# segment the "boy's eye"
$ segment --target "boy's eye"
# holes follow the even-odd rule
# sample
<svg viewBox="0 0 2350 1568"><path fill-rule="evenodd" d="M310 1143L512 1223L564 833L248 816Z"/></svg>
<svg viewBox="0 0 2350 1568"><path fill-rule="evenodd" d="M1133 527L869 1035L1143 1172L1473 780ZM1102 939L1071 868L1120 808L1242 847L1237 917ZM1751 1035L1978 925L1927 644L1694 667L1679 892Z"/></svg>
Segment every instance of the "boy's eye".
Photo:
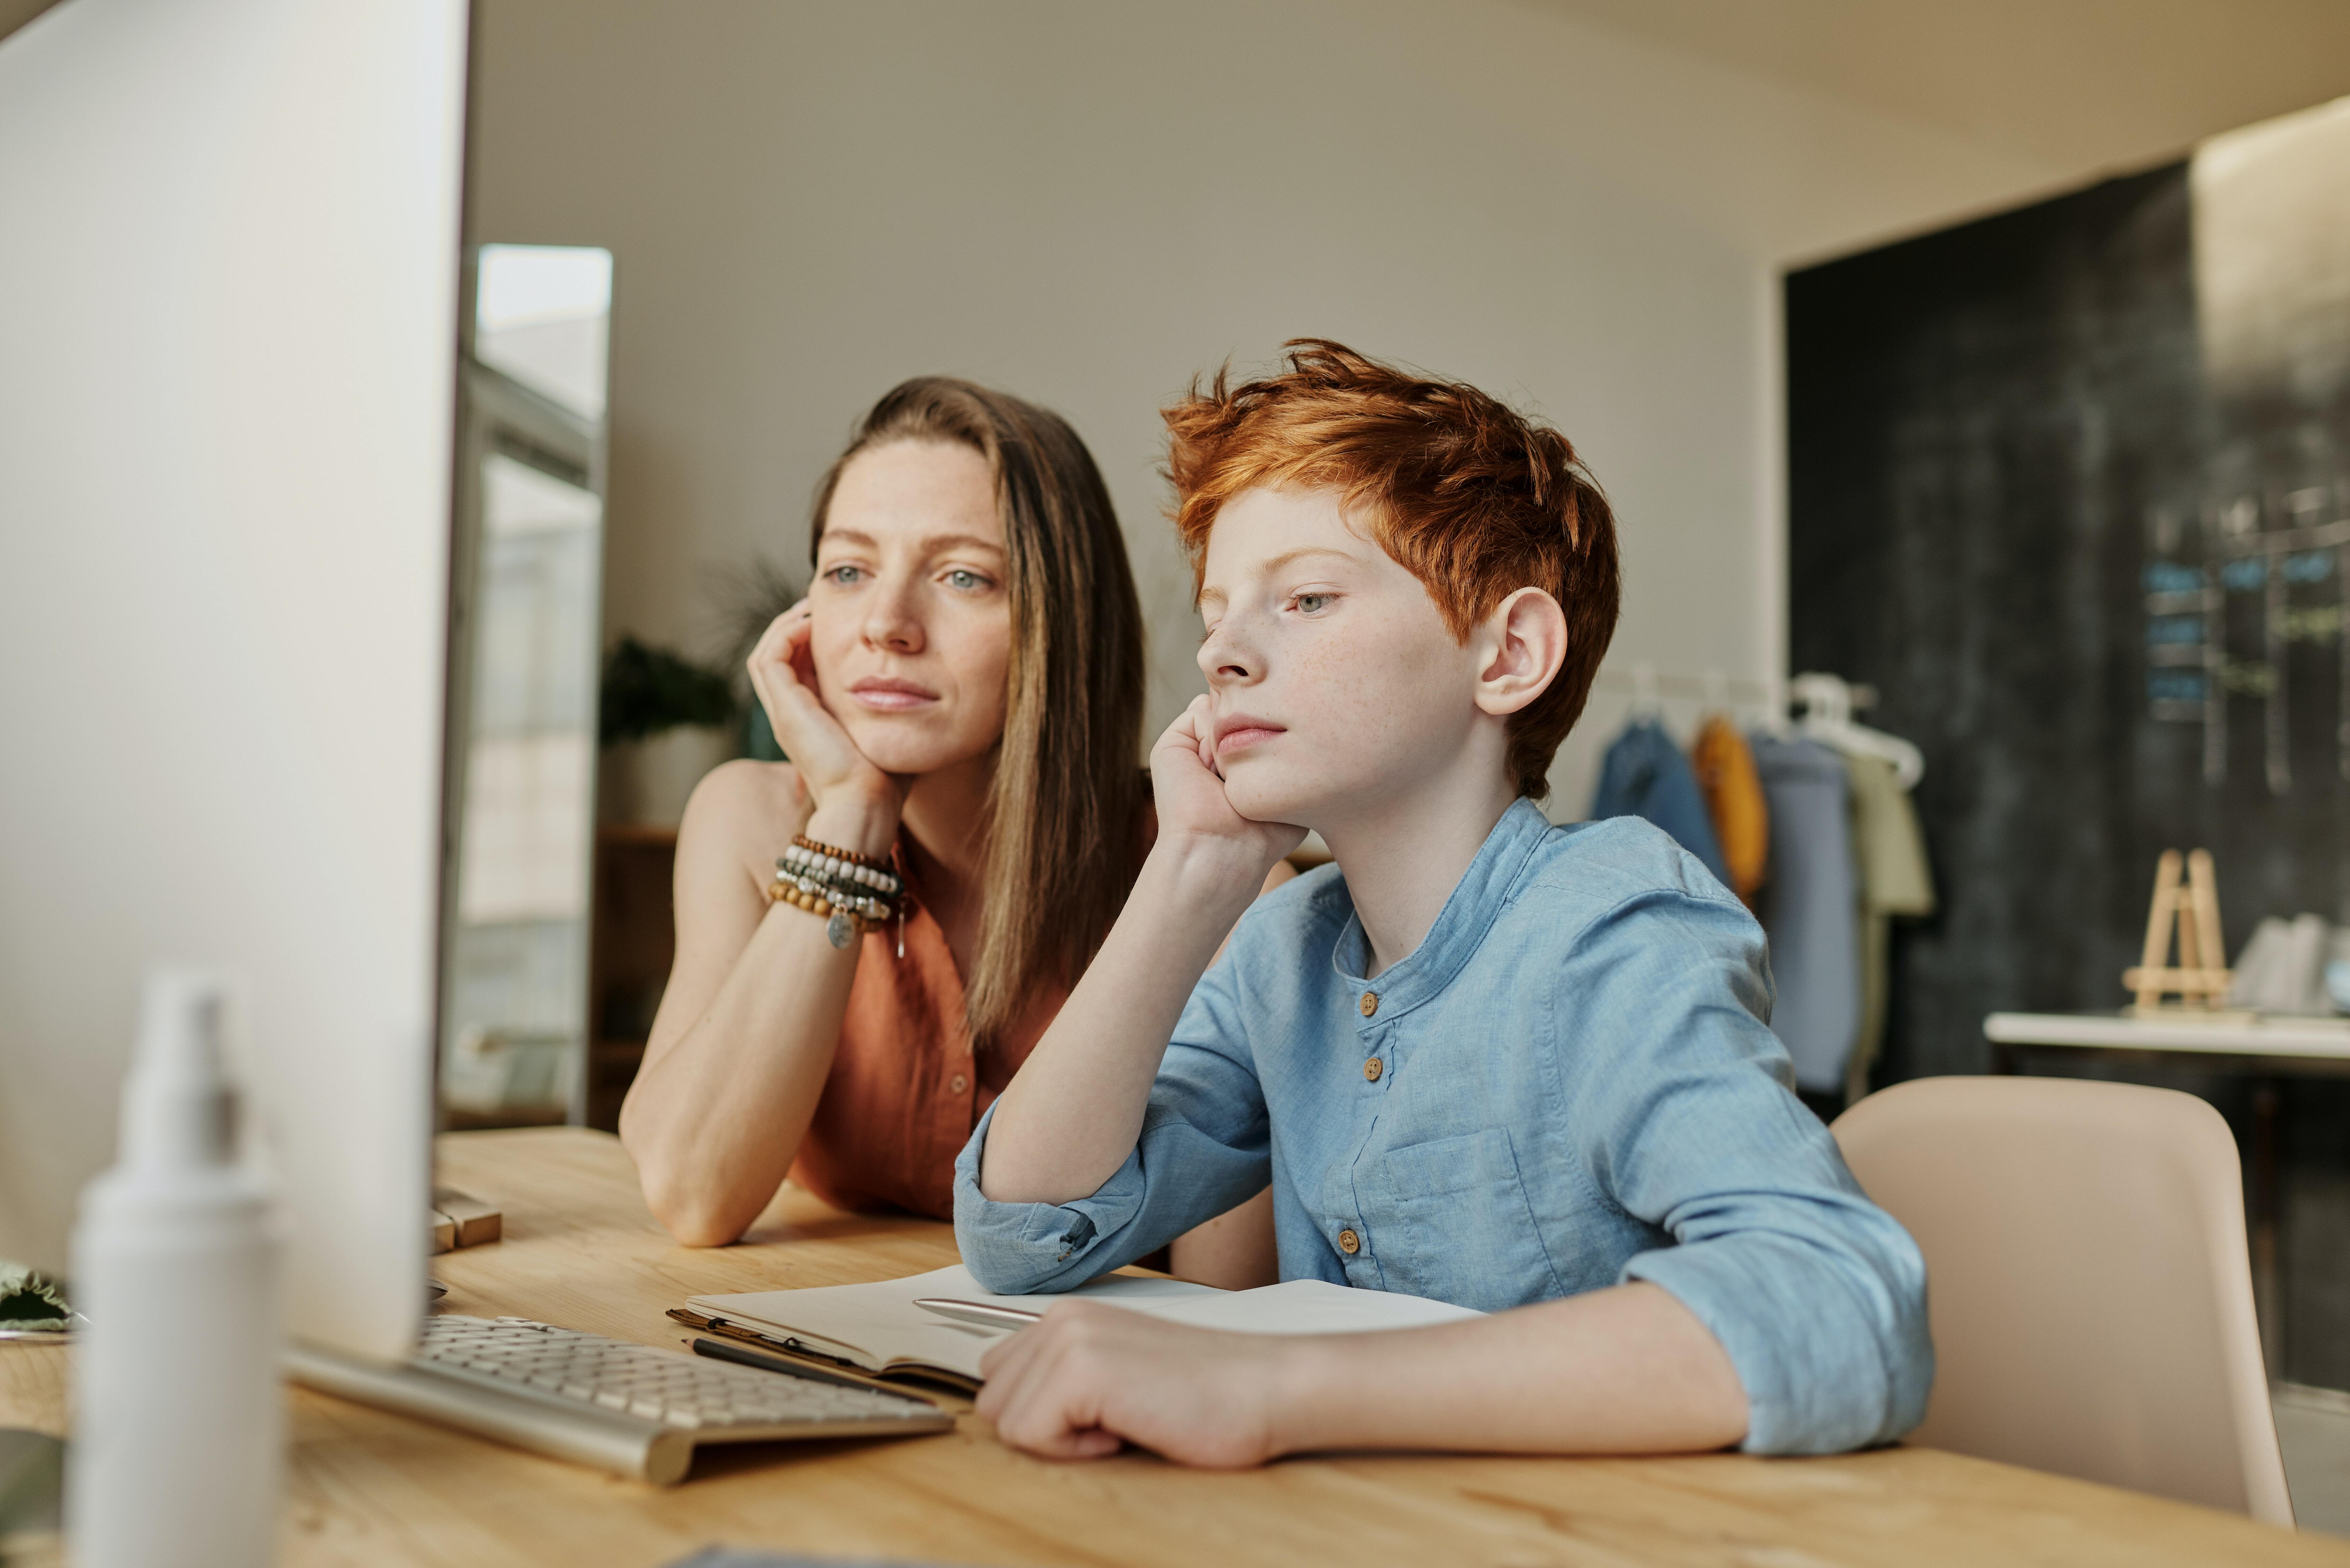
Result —
<svg viewBox="0 0 2350 1568"><path fill-rule="evenodd" d="M1293 603L1301 613L1311 616L1323 610L1335 596L1327 594L1301 594L1294 597Z"/></svg>

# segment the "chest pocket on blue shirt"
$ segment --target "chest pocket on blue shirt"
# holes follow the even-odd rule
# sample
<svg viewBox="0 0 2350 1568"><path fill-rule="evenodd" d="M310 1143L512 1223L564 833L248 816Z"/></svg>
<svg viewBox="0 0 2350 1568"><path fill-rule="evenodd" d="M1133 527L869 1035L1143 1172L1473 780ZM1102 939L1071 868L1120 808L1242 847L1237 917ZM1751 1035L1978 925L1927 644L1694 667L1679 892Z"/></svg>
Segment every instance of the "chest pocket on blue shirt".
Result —
<svg viewBox="0 0 2350 1568"><path fill-rule="evenodd" d="M1389 1150L1383 1161L1400 1222L1383 1248L1388 1287L1491 1312L1565 1294L1535 1224L1508 1129L1493 1128Z"/></svg>

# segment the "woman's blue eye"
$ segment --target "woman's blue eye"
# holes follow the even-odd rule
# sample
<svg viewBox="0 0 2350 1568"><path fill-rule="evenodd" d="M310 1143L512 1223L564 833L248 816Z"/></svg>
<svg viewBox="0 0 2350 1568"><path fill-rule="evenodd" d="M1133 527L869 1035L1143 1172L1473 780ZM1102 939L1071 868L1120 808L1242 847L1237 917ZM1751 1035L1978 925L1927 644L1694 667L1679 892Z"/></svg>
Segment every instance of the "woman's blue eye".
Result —
<svg viewBox="0 0 2350 1568"><path fill-rule="evenodd" d="M986 586L986 580L975 573L967 570L958 569L950 572L947 576L949 585L958 589L973 589Z"/></svg>
<svg viewBox="0 0 2350 1568"><path fill-rule="evenodd" d="M860 575L859 569L852 566L840 566L827 571L824 574L827 579L839 586L847 586L852 582Z"/></svg>

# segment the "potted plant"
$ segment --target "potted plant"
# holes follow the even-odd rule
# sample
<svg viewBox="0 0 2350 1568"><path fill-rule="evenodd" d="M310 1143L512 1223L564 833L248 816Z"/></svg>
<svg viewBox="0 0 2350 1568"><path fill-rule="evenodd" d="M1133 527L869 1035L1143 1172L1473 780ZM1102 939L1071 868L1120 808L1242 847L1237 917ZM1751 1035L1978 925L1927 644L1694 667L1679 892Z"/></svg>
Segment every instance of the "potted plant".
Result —
<svg viewBox="0 0 2350 1568"><path fill-rule="evenodd" d="M599 741L603 755L599 813L606 820L673 828L681 822L687 798L703 775L735 753L739 711L733 687L726 673L624 635L605 661L600 690Z"/></svg>

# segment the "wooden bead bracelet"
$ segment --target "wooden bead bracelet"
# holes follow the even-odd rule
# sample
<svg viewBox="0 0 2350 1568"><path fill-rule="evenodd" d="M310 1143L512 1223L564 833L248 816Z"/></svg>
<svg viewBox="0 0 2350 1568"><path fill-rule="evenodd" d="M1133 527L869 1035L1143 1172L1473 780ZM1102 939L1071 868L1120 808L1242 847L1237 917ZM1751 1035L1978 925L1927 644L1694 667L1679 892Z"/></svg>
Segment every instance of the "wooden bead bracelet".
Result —
<svg viewBox="0 0 2350 1568"><path fill-rule="evenodd" d="M903 918L899 903L904 886L895 873L872 858L795 835L790 848L775 861L776 875L765 891L770 903L785 902L827 920L827 936L835 948L846 950L859 934L882 929L892 917Z"/></svg>

